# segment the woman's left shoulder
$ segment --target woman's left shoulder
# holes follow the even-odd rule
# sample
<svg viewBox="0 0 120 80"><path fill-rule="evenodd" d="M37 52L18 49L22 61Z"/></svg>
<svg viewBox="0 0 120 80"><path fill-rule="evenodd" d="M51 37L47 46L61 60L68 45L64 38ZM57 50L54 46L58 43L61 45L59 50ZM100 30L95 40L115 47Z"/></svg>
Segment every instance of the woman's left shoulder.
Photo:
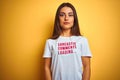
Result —
<svg viewBox="0 0 120 80"><path fill-rule="evenodd" d="M88 39L84 36L73 36L74 38L78 40L78 39L81 40L86 40Z"/></svg>

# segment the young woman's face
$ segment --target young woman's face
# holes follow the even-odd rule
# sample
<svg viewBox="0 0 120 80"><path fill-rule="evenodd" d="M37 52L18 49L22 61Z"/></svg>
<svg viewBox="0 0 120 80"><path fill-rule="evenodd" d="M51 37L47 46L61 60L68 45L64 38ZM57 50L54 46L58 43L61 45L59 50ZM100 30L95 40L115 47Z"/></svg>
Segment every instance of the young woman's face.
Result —
<svg viewBox="0 0 120 80"><path fill-rule="evenodd" d="M60 23L60 27L61 26L63 30L71 29L71 28L74 24L74 17L73 10L69 7L64 7L62 8L61 8L59 16Z"/></svg>

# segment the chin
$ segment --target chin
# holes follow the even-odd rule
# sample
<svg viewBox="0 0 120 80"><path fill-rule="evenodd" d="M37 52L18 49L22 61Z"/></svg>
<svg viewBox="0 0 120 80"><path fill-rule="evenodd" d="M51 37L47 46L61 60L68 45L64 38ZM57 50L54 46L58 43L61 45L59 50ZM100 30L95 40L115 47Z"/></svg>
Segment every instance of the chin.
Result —
<svg viewBox="0 0 120 80"><path fill-rule="evenodd" d="M71 29L71 27L70 27L66 27L62 29L67 30Z"/></svg>
<svg viewBox="0 0 120 80"><path fill-rule="evenodd" d="M64 27L63 25L63 29L71 29L73 27L69 26L65 25Z"/></svg>

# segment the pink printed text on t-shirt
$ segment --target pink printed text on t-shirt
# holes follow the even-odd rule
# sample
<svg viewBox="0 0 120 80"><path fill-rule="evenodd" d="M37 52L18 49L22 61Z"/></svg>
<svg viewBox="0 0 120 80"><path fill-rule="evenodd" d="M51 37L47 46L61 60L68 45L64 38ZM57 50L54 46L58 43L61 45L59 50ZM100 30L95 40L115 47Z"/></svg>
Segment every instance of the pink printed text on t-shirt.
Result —
<svg viewBox="0 0 120 80"><path fill-rule="evenodd" d="M76 47L76 42L60 42L62 43L58 43L58 53L61 54L71 54L75 52L73 51Z"/></svg>

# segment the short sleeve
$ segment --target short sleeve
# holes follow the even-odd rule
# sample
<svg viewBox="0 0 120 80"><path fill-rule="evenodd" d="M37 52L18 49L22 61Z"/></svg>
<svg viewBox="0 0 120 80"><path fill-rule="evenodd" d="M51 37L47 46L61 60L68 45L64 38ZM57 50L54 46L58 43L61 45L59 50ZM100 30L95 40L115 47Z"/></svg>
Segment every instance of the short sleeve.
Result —
<svg viewBox="0 0 120 80"><path fill-rule="evenodd" d="M82 55L80 56L85 56L92 57L92 56L89 46L87 38L84 37L82 43L82 44L81 48L82 46L81 50L82 48L81 52L82 50Z"/></svg>
<svg viewBox="0 0 120 80"><path fill-rule="evenodd" d="M51 51L50 47L49 40L46 40L44 51L43 58L47 58L51 57Z"/></svg>

